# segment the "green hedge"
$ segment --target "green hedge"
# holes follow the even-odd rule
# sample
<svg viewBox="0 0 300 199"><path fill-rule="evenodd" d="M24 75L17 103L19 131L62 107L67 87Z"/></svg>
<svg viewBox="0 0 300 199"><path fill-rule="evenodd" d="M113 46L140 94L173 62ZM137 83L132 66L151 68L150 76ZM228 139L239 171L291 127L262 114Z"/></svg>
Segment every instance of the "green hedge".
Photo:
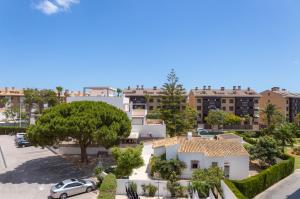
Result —
<svg viewBox="0 0 300 199"><path fill-rule="evenodd" d="M224 182L230 189L234 194L235 195L237 199L248 199L238 190L240 189L237 189L235 185L229 180L225 179Z"/></svg>
<svg viewBox="0 0 300 199"><path fill-rule="evenodd" d="M10 126L0 126L0 135L11 134L11 133L24 132L26 131L26 127Z"/></svg>
<svg viewBox="0 0 300 199"><path fill-rule="evenodd" d="M252 198L258 194L262 192L277 182L291 174L294 170L294 164L295 160L294 157L288 156L289 155L284 155L284 160L277 164L270 167L258 174L249 178L242 180L238 181L232 180L232 182L239 190L242 194L248 198Z"/></svg>
<svg viewBox="0 0 300 199"><path fill-rule="evenodd" d="M117 183L116 176L113 174L107 174L109 175L105 176L100 187L100 191L99 194L98 199L114 199L116 194Z"/></svg>

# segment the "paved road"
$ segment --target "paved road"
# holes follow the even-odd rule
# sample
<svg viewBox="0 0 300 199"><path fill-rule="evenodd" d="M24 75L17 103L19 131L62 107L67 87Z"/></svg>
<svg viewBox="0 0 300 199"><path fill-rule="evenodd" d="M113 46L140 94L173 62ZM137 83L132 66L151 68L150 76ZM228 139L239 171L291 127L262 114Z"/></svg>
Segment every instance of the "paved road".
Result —
<svg viewBox="0 0 300 199"><path fill-rule="evenodd" d="M0 162L0 199L48 199L51 184L56 183L64 179L81 177L84 175L76 167L62 158L55 155L47 149L33 147L17 148L14 143L14 136L10 136L0 135L0 144L7 164L7 168L4 168L2 159ZM97 194L94 192L78 195L70 198L75 199L95 199Z"/></svg>
<svg viewBox="0 0 300 199"><path fill-rule="evenodd" d="M277 183L262 193L256 196L255 199L300 199L300 171L295 171L295 172L286 178Z"/></svg>

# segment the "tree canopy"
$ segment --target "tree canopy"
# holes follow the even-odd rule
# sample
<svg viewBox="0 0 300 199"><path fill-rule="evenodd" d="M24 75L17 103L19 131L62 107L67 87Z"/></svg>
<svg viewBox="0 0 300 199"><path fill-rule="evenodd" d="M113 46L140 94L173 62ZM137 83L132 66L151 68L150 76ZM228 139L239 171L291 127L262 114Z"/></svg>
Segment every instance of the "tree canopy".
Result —
<svg viewBox="0 0 300 199"><path fill-rule="evenodd" d="M107 148L108 148L118 143L120 139L128 137L131 130L131 123L125 112L115 107L103 102L80 101L82 102L63 103L45 110L43 114L38 119L35 125L30 126L27 132L27 136L32 144L43 146L52 145L60 141L70 138L76 139L81 148L81 160L87 162L86 148L93 142L97 143Z"/></svg>
<svg viewBox="0 0 300 199"><path fill-rule="evenodd" d="M115 147L112 149L112 153L116 162L117 166L116 171L117 178L118 177L130 176L135 168L138 168L144 165L144 162L142 156L142 152L143 146L141 145L134 148L130 147L123 149L117 148L119 147Z"/></svg>

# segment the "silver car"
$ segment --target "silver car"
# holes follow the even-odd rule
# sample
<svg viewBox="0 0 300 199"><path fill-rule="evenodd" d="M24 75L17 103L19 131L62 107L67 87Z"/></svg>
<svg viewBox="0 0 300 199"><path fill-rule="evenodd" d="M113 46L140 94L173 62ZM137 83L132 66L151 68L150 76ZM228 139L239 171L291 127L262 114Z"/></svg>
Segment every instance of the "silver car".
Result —
<svg viewBox="0 0 300 199"><path fill-rule="evenodd" d="M92 180L86 179L67 179L52 186L50 192L50 196L53 198L57 198L64 199L70 196L86 192L89 192L95 189L95 184Z"/></svg>

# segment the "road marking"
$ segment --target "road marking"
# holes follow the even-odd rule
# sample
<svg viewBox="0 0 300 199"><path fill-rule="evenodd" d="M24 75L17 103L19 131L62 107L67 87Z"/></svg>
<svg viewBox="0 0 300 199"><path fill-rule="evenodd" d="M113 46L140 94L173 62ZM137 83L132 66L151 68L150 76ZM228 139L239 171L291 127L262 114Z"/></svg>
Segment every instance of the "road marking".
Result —
<svg viewBox="0 0 300 199"><path fill-rule="evenodd" d="M7 168L7 166L4 156L1 146L0 147L0 151L2 158L5 168Z"/></svg>

